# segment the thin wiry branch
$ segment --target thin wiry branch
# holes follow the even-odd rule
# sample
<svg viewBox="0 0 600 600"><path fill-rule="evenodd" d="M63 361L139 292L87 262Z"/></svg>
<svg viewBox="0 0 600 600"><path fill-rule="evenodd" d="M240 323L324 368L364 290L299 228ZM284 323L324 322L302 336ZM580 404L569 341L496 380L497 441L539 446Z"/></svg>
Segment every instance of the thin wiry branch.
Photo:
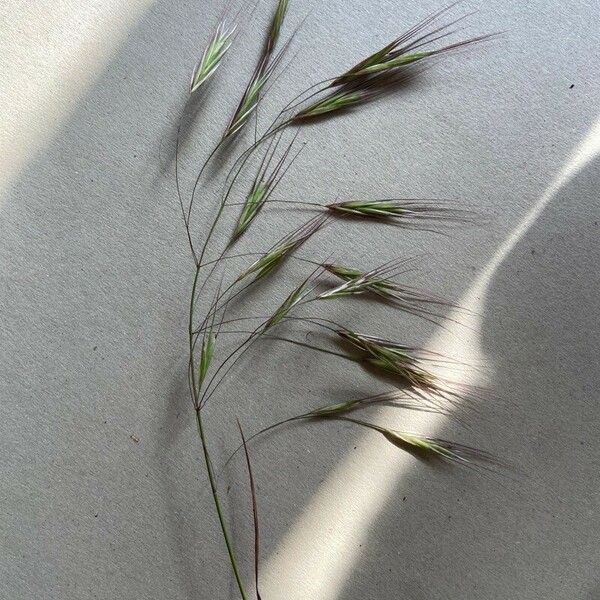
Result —
<svg viewBox="0 0 600 600"><path fill-rule="evenodd" d="M254 529L254 563L255 585L257 600L261 600L261 596L259 590L259 572L260 550L260 536L258 512L258 506L256 488L250 458L249 452L242 428L238 419L237 421L239 430L245 455L248 473L251 497Z"/></svg>

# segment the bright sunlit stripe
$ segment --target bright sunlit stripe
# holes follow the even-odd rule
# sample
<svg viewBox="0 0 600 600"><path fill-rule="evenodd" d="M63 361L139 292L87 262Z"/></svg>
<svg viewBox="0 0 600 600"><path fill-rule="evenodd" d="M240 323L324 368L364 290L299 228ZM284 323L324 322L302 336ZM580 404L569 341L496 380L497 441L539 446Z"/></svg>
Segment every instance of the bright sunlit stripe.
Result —
<svg viewBox="0 0 600 600"><path fill-rule="evenodd" d="M78 102L101 74L129 31L155 0L88 0L84 3L80 0L16 0L0 6L0 21L3 25L0 40L0 71L3 75L0 90L0 202L6 188L18 175L26 163L47 143L76 107Z"/></svg>
<svg viewBox="0 0 600 600"><path fill-rule="evenodd" d="M321 486L265 565L262 581L264 596L281 597L281 590L285 590L286 600L334 600L339 598L360 556L360 544L365 543L371 527L398 487L400 481L415 464L410 456L397 450L374 432L361 437L356 450L344 459ZM451 320L444 324L446 328L433 338L428 347L468 364L486 364L480 344L481 318L485 297L496 270L526 233L558 191L600 153L600 120L598 120L539 199L501 245L459 303L470 311L467 320L464 313L455 316L469 328L456 326ZM433 435L443 426L443 416L419 414L407 422L403 416L403 428ZM380 411L379 421L389 426L398 416L390 408ZM461 377L464 383L478 384L472 372L469 377Z"/></svg>

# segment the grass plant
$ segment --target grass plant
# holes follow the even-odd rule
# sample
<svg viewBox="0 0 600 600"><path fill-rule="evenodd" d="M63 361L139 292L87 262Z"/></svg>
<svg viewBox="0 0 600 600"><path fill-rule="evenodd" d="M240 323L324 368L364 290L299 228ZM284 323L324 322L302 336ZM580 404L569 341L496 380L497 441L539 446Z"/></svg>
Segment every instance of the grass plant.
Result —
<svg viewBox="0 0 600 600"><path fill-rule="evenodd" d="M441 58L489 38L481 36L451 41L463 16L443 22L455 5L436 12L341 73L313 84L282 107L269 125L258 135L257 109L264 100L293 35L282 41L292 5L289 0L276 1L252 74L217 143L206 151L189 197L182 192L178 163L181 120L178 128L175 167L175 180L186 234L193 260L188 321L188 376L190 393L208 480L228 555L241 599L261 598L259 587L260 540L257 490L251 464L250 443L255 437L294 421L341 421L379 433L399 450L472 468L494 462L492 455L455 442L397 430L360 417L362 410L384 403L405 410L449 414L456 405L475 405L478 393L436 375L436 366L450 361L443 356L371 334L357 333L350 323L342 324L325 315L336 310L334 299L352 303L357 297L385 301L390 310L409 313L439 324L454 304L417 290L397 280L411 269L411 259L395 258L374 269L348 267L342 255L338 260L300 257L297 252L325 227L345 227L349 219L378 226L393 224L403 228L435 230L451 224L472 222L472 214L451 203L424 199L349 199L332 203L321 197L297 201L279 196L281 182L296 162L298 138L309 124L313 125L397 91ZM388 387L388 391L354 399L319 403L320 407L300 412L246 437L238 421L238 426L247 466L254 527L254 586L249 586L241 569L221 499L222 493L214 467L204 408L246 353L266 339L293 344L300 351L320 352L325 360L346 360L363 366ZM311 272L299 283L295 283L267 315L229 318L230 306L244 301L243 292L270 277L283 277L280 269L289 258L310 265ZM223 19L214 31L192 73L188 99L209 91L240 28L240 12L236 19ZM252 241L253 224L273 205L318 211L263 251L256 242L252 252L234 254L233 247L243 238ZM247 127L256 118L254 141L213 165L223 184L217 197L204 193L203 178L209 164L226 141L244 144ZM328 336L327 345L293 337L280 329L298 324ZM195 196L214 209L214 217L207 223L192 223ZM224 334L243 336L233 351L225 352L219 342ZM254 256L240 271L230 259ZM206 292L220 274L221 279L211 300ZM251 328L233 330L231 323L255 322ZM308 305L318 313L311 317L304 313Z"/></svg>

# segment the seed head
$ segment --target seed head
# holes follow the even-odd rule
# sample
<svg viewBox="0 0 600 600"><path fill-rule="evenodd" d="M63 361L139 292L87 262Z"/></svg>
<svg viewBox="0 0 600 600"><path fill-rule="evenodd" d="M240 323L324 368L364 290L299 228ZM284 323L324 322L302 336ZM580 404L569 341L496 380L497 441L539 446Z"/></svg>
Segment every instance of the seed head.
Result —
<svg viewBox="0 0 600 600"><path fill-rule="evenodd" d="M284 237L267 252L240 275L237 279L237 282L252 274L255 274L254 282L267 276L288 256L308 239L323 226L327 219L327 215L318 215L294 231Z"/></svg>
<svg viewBox="0 0 600 600"><path fill-rule="evenodd" d="M263 331L264 332L281 322L296 305L300 304L312 291L314 289L309 287L309 280L313 277L311 275L286 298L265 324Z"/></svg>
<svg viewBox="0 0 600 600"><path fill-rule="evenodd" d="M287 44L277 55L272 61L269 57L264 57L255 70L233 115L223 135L223 139L229 138L235 135L245 127L253 113L256 111L266 86L280 62L287 47Z"/></svg>
<svg viewBox="0 0 600 600"><path fill-rule="evenodd" d="M433 24L441 15L448 11L450 6L428 17L376 52L361 61L344 73L332 81L331 86L335 87L367 79L374 75L383 74L393 74L416 63L489 38L491 36L481 36L456 42L440 47L431 47L435 42L448 37L456 32L450 28L464 18L464 16L444 25L428 30L429 26Z"/></svg>
<svg viewBox="0 0 600 600"><path fill-rule="evenodd" d="M360 295L367 293L378 297L385 301L392 303L403 311L423 318L437 324L442 315L431 306L458 308L454 303L423 294L409 287L401 285L392 279L405 271L401 269L408 261L403 259L391 261L369 272L365 272L339 265L331 264L323 264L323 268L345 282L320 294L317 298L324 299Z"/></svg>
<svg viewBox="0 0 600 600"><path fill-rule="evenodd" d="M464 465L474 465L477 463L492 463L496 462L492 455L488 453L478 449L438 438L433 438L405 432L383 428L379 430L387 440L398 448L408 451L412 451L425 457L436 458Z"/></svg>
<svg viewBox="0 0 600 600"><path fill-rule="evenodd" d="M420 229L429 225L444 223L448 224L468 222L472 216L469 211L452 208L442 201L434 200L398 199L384 199L382 200L354 200L328 204L326 208L335 215L352 217L389 222L405 228Z"/></svg>
<svg viewBox="0 0 600 600"><path fill-rule="evenodd" d="M325 97L311 104L311 105L300 111L293 117L292 122L298 124L311 119L325 115L329 113L339 112L359 104L367 100L367 96L366 92L352 89L338 91L332 92Z"/></svg>
<svg viewBox="0 0 600 600"><path fill-rule="evenodd" d="M498 461L489 453L478 449L438 438L429 437L417 434L391 429L361 420L339 415L338 418L381 433L393 445L407 452L426 458L437 458L465 466L472 467L478 466L489 470L489 465L499 465Z"/></svg>
<svg viewBox="0 0 600 600"><path fill-rule="evenodd" d="M243 129L257 108L267 84L281 60L291 41L290 39L274 58L273 53L278 42L282 26L290 0L279 0L278 4L272 19L262 52L256 67L232 118L229 123L223 135L223 140L233 136Z"/></svg>
<svg viewBox="0 0 600 600"><path fill-rule="evenodd" d="M236 29L237 25L228 26L222 21L217 28L213 36L205 50L201 59L194 70L190 84L190 94L194 93L211 78L221 63L223 58L230 47L233 40L232 38Z"/></svg>
<svg viewBox="0 0 600 600"><path fill-rule="evenodd" d="M237 240L248 228L263 207L299 154L301 150L296 153L286 165L296 137L294 138L285 150L280 159L271 167L281 136L279 136L274 144L272 138L264 158L258 170L250 191L246 197L241 213L231 238L230 244Z"/></svg>
<svg viewBox="0 0 600 600"><path fill-rule="evenodd" d="M279 39L281 30L289 5L289 0L279 0L271 22L264 50L263 52L265 56L270 56L276 46Z"/></svg>
<svg viewBox="0 0 600 600"><path fill-rule="evenodd" d="M266 200L268 189L265 183L260 182L258 185L252 187L251 191L247 196L243 208L232 236L232 241L238 238L244 233L258 213Z"/></svg>
<svg viewBox="0 0 600 600"><path fill-rule="evenodd" d="M341 329L336 332L341 338L349 342L362 353L364 362L378 369L397 376L407 385L411 387L422 388L431 391L436 388L436 377L426 369L422 363L423 355L419 350L379 338Z"/></svg>
<svg viewBox="0 0 600 600"><path fill-rule="evenodd" d="M358 270L328 263L322 267L345 282L318 295L318 299L325 299L356 295L371 292L389 299L395 299L399 297L399 292L403 289L399 285L393 282L390 278L401 273L400 267L408 263L406 259L391 261L368 272L362 272Z"/></svg>

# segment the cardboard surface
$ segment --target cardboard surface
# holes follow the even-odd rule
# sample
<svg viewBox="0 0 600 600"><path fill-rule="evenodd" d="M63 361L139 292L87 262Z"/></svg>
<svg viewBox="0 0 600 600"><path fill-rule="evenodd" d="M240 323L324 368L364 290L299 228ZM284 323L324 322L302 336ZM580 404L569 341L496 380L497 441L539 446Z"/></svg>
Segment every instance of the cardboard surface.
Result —
<svg viewBox="0 0 600 600"><path fill-rule="evenodd" d="M370 413L373 420L485 448L516 468L515 475L486 477L466 470L437 468L390 450L378 436L338 423L285 428L251 446L263 532L263 599L358 600L364 598L527 600L594 600L600 597L598 390L600 190L597 51L599 13L597 2L496 1L456 6L456 16L474 9L465 36L504 30L502 37L440 62L411 88L348 115L301 131L307 146L277 191L277 199L320 201L350 196L454 198L483 216L476 226L456 228L447 236L339 224L322 231L302 251L303 256L372 267L394 256L418 256L410 282L433 294L474 307L473 329L455 327L450 338L423 322L371 303L333 303L322 313L363 330L417 345L436 346L479 367L488 392L475 414L459 411L460 421L409 415L390 409ZM237 598L205 477L186 382L186 317L193 267L188 254L173 182L173 140L190 73L222 9L221 3L160 1L0 2L1 68L8 82L0 96L3 166L0 183L0 495L0 597L13 600L117 598L222 599ZM332 401L386 390L356 366L267 342L245 355L206 407L206 417L217 470L238 442L236 416L249 434L277 420ZM260 110L260 125L305 87L350 66L441 6L433 2L335 0L325 3L292 1L286 34L308 15L289 54L290 61ZM270 8L265 1L248 20L185 137L181 168L185 190L231 113L250 74ZM238 461L220 478L227 512L248 581L252 571L252 523L243 461ZM264 212L239 252L263 250L306 218L305 213L274 207ZM293 263L239 307L249 314L267 314L306 273L306 265ZM195 224L202 233L215 209L215 185L203 185ZM231 274L249 259L231 263ZM221 243L229 225L217 233Z"/></svg>

